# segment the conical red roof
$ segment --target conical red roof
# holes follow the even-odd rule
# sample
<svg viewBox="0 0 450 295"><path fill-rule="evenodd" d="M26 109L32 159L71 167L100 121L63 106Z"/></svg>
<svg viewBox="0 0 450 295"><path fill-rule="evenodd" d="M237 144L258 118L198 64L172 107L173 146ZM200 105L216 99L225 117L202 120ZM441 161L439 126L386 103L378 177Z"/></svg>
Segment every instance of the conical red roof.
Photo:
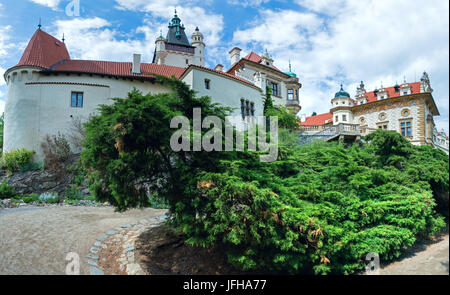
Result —
<svg viewBox="0 0 450 295"><path fill-rule="evenodd" d="M66 47L64 43L50 35L39 29L38 29L32 37L21 58L19 62L16 66L35 66L42 67L47 69L61 61L66 60L70 60L70 56Z"/></svg>

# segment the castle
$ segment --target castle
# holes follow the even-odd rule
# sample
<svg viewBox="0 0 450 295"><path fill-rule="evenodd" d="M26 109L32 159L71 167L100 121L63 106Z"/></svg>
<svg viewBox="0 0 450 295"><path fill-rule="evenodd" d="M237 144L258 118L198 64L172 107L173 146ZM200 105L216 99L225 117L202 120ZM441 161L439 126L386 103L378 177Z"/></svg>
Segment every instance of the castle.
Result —
<svg viewBox="0 0 450 295"><path fill-rule="evenodd" d="M356 90L356 95L353 99L342 87L330 101L331 107L329 112L309 117L302 116L299 124L303 136L314 138L318 137L329 140L348 137L353 138L368 134L379 129L397 131L415 145L429 145L441 149L448 154L449 150L448 136L443 132L437 132L433 116L440 115L432 95L432 90L428 74L424 72L420 81L411 83L404 82L390 87L381 87L370 92L366 91L363 81Z"/></svg>
<svg viewBox="0 0 450 295"><path fill-rule="evenodd" d="M166 38L161 34L156 40L152 63L141 63L141 54L134 54L128 62L121 62L71 59L66 44L38 28L29 42L18 64L7 70L4 75L8 90L5 105L4 152L24 148L35 151L37 159L42 159L41 143L45 136L70 132L74 119L86 120L95 112L100 104L111 104L110 98L125 97L134 88L146 93L156 94L170 92L167 88L157 82L155 75L175 77L183 81L196 91L198 96L210 96L213 102L233 108L234 125L243 131L257 116L262 116L267 89L271 91L274 104L285 106L293 113L298 114L301 110L299 93L302 85L289 65L289 72L280 71L267 51L262 55L252 52L241 58L242 49L236 47L230 50L230 67L226 71L221 63L213 68L205 68L205 39L197 26L189 42L184 26L176 13L169 24ZM428 77L425 73L421 81L366 92L362 82L354 100L342 88L331 101L332 109L327 113L311 117L303 117L299 125L303 133L313 136L341 126L355 130L360 136L379 128L399 131L414 144L427 144L448 149L448 136L436 131L433 119L439 112L434 102Z"/></svg>
<svg viewBox="0 0 450 295"><path fill-rule="evenodd" d="M201 96L210 96L212 101L234 109L232 116L236 118L233 123L239 129L244 129L255 117L263 115L263 103L266 93L267 85L272 87L275 104L285 105L295 112L300 111L298 90L302 87L294 73L283 73L273 65L273 60L266 54L261 57L253 52L244 58L239 57L240 49L236 48L230 52L232 64L230 69L226 72L220 64L213 69L205 67L205 45L203 35L198 28L192 33L191 44L186 35L185 28L176 12L169 25L165 39L161 34L157 39L152 63L141 63L141 54L134 54L130 62L120 62L71 59L69 52L64 42L46 33L39 27L30 40L18 64L7 70L3 75L8 87L5 107L4 152L24 148L35 151L38 159L42 159L41 143L45 136L70 132L73 120L78 119L85 120L96 111L99 104L111 104L110 98L125 97L134 88L146 93L158 94L171 91L156 81L155 75L180 78ZM243 68L248 64L247 70Z"/></svg>

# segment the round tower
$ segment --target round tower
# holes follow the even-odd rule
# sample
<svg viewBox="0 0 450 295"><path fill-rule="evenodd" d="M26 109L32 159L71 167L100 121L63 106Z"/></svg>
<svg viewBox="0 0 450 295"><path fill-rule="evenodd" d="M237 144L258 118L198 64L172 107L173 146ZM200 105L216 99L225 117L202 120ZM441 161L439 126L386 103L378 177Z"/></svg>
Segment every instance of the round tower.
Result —
<svg viewBox="0 0 450 295"><path fill-rule="evenodd" d="M334 97L331 101L332 107L330 111L333 115L333 124L335 125L343 123L346 124L353 124L353 114L351 109L354 105L354 100L350 98L350 94L343 90L343 86L341 83L341 88L339 92L336 93Z"/></svg>
<svg viewBox="0 0 450 295"><path fill-rule="evenodd" d="M155 59L154 63L159 64L164 64L164 61L163 54L165 50L165 44L166 40L162 35L162 29L160 32L160 36L156 39L155 44Z"/></svg>
<svg viewBox="0 0 450 295"><path fill-rule="evenodd" d="M205 57L204 59L205 51L204 37L203 35L200 31L198 27L197 26L192 36L192 43L191 45L196 48L195 49L194 64L201 66L205 66Z"/></svg>

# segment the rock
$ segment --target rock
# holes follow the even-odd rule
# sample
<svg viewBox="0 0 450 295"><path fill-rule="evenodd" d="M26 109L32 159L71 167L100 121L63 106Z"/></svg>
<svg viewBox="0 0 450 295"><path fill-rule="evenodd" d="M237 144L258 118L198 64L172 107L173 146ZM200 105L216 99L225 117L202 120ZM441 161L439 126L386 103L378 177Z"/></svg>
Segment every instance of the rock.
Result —
<svg viewBox="0 0 450 295"><path fill-rule="evenodd" d="M128 274L129 275L143 275L145 274L139 264L133 263L132 264L128 264L126 267L126 271Z"/></svg>
<svg viewBox="0 0 450 295"><path fill-rule="evenodd" d="M88 259L88 264L92 266L98 266L98 265L95 261L89 260Z"/></svg>
<svg viewBox="0 0 450 295"><path fill-rule="evenodd" d="M94 247L93 246L90 250L91 253L96 254L99 252L99 249Z"/></svg>
<svg viewBox="0 0 450 295"><path fill-rule="evenodd" d="M87 253L89 254L85 257L95 260L98 260L100 258L98 256L91 254L93 253Z"/></svg>
<svg viewBox="0 0 450 295"><path fill-rule="evenodd" d="M91 275L104 275L104 272L98 268L96 267L91 267L91 270L90 268Z"/></svg>
<svg viewBox="0 0 450 295"><path fill-rule="evenodd" d="M135 249L135 247L133 246L131 247L130 247L124 250L123 253L127 253L131 251L134 251Z"/></svg>
<svg viewBox="0 0 450 295"><path fill-rule="evenodd" d="M114 230L110 230L104 233L107 235L113 235L117 233L118 232Z"/></svg>
<svg viewBox="0 0 450 295"><path fill-rule="evenodd" d="M107 238L109 237L105 234L103 234L97 238L97 241L103 241Z"/></svg>

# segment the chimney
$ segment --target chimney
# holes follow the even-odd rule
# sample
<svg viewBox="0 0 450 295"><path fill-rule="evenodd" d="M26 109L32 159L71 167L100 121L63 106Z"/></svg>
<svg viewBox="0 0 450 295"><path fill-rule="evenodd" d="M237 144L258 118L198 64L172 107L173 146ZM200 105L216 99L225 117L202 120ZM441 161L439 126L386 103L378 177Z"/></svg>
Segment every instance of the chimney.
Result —
<svg viewBox="0 0 450 295"><path fill-rule="evenodd" d="M141 74L141 55L139 54L134 54L133 56L132 73L135 74Z"/></svg>
<svg viewBox="0 0 450 295"><path fill-rule="evenodd" d="M302 123L306 122L306 114L301 114L300 117L301 124Z"/></svg>
<svg viewBox="0 0 450 295"><path fill-rule="evenodd" d="M240 57L241 49L237 47L235 47L229 52L231 61L231 66L232 66L238 62L240 61Z"/></svg>
<svg viewBox="0 0 450 295"><path fill-rule="evenodd" d="M216 67L214 69L214 70L219 71L223 72L221 71L223 71L223 67L225 67L221 64L220 64L216 65Z"/></svg>

